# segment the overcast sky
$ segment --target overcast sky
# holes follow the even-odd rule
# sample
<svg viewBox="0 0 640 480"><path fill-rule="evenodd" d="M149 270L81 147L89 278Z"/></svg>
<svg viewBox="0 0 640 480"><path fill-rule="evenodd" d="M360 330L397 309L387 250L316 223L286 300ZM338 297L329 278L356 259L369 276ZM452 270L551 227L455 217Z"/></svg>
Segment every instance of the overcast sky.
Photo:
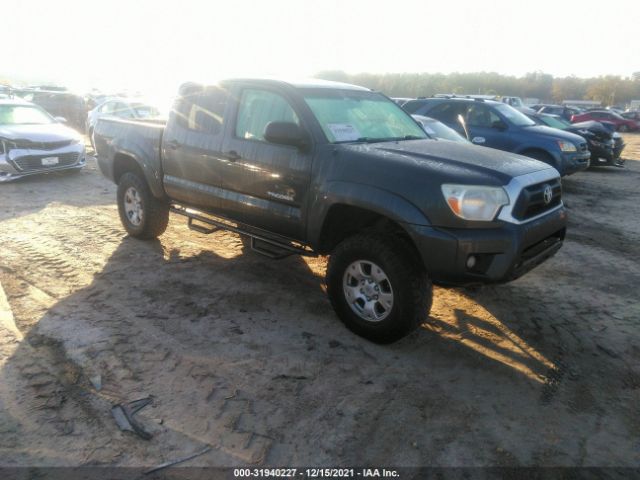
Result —
<svg viewBox="0 0 640 480"><path fill-rule="evenodd" d="M627 76L640 69L640 0L619 0L595 3L581 0L491 1L429 1L425 0L363 1L311 1L297 0L236 1L41 0L2 0L2 12L0 76L18 75L22 78L56 81L81 90L90 87L173 89L182 80L204 80L244 75L305 77L322 70L344 70L348 72L455 72L489 71L517 75L539 70L558 76L573 75L584 77L611 74Z"/></svg>

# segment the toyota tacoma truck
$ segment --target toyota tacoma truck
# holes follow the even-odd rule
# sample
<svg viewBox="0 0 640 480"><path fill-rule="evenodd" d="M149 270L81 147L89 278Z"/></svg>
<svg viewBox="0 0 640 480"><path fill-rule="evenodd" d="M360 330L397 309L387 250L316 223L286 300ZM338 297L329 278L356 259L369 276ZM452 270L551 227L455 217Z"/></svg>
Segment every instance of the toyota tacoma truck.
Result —
<svg viewBox="0 0 640 480"><path fill-rule="evenodd" d="M117 184L117 202L122 225L131 236L147 240L160 236L167 227L170 212L187 217L189 228L204 234L223 228L249 237L252 250L276 259L293 254L329 256L326 278L328 295L336 313L349 329L371 340L383 343L395 341L412 331L428 317L432 301L432 284L469 285L509 281L527 272L556 253L565 238L566 219L559 172L543 162L494 149L430 138L419 124L385 95L357 86L323 81L293 82L243 78L208 86L189 83L182 86L166 123L101 118L93 131L100 171Z"/></svg>

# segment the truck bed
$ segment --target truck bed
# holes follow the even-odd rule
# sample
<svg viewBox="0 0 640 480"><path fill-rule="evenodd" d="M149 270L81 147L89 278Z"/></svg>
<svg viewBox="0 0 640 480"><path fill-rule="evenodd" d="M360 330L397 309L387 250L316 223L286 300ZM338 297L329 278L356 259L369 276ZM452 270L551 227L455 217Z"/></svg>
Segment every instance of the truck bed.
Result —
<svg viewBox="0 0 640 480"><path fill-rule="evenodd" d="M164 196L162 185L162 170L161 149L163 132L166 125L166 120L126 120L115 118L100 118L94 130L94 141L98 165L103 174L113 181L117 182L118 172L118 157L128 156L136 160L141 167L152 191L158 197Z"/></svg>

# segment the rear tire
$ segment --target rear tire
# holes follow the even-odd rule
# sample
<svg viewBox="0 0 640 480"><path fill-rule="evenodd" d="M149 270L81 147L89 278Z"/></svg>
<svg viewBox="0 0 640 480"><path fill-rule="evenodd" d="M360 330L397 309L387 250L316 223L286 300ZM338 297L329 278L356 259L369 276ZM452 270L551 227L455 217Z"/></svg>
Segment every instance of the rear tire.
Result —
<svg viewBox="0 0 640 480"><path fill-rule="evenodd" d="M409 254L410 248L400 238L373 234L359 234L348 238L339 244L331 254L328 266L326 279L328 295L333 307L341 321L353 332L374 342L381 343L391 343L405 336L417 328L428 316L432 302L432 285L425 271L417 265L415 259Z"/></svg>
<svg viewBox="0 0 640 480"><path fill-rule="evenodd" d="M164 233L167 227L169 218L169 204L153 196L145 180L135 173L127 172L121 176L118 183L117 196L118 209L121 221L128 234L134 237L142 239L153 239Z"/></svg>

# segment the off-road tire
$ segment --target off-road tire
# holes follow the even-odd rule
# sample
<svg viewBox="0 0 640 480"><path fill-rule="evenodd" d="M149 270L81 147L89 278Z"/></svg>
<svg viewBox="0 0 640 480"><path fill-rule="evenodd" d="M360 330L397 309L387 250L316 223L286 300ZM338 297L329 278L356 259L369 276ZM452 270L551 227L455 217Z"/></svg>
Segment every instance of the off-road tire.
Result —
<svg viewBox="0 0 640 480"><path fill-rule="evenodd" d="M164 233L167 227L169 218L169 207L168 203L155 197L151 192L146 181L137 174L133 172L127 172L121 176L118 183L117 196L117 201L120 218L123 225L128 234L134 237L142 239L152 239L156 238ZM142 220L140 224L136 225L130 220L125 212L125 201L124 203L125 192L132 187L139 193L143 212Z"/></svg>
<svg viewBox="0 0 640 480"><path fill-rule="evenodd" d="M432 283L421 265L410 252L412 247L399 237L382 235L375 233L364 233L350 237L341 242L331 254L328 265L326 279L328 295L333 307L341 321L353 332L376 343L391 343L400 339L414 330L427 319L432 303ZM393 290L393 305L387 317L376 322L366 320L354 312L348 301L343 288L343 282L346 271L352 263L360 260L370 261L380 266L388 278Z"/></svg>

